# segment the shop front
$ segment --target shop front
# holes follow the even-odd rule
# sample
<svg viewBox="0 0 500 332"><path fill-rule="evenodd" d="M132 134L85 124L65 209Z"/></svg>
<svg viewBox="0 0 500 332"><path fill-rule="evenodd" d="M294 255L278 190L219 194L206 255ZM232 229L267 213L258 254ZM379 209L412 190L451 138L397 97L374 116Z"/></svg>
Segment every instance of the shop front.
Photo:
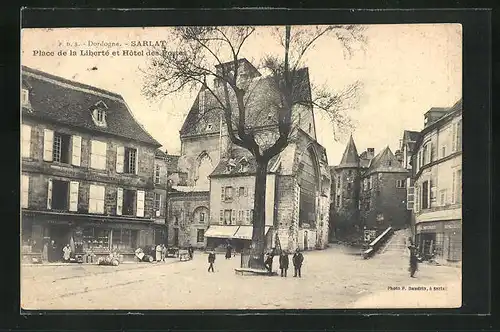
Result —
<svg viewBox="0 0 500 332"><path fill-rule="evenodd" d="M253 227L248 225L238 226L225 226L211 225L208 229L205 234L207 241L207 248L210 249L224 248L229 243L238 253L251 247ZM271 232L269 231L271 227L267 226L265 228L265 236L266 248L270 248L273 240Z"/></svg>
<svg viewBox="0 0 500 332"><path fill-rule="evenodd" d="M421 222L416 224L416 243L422 255L431 255L434 251L438 258L439 257L450 262L457 262L461 261L462 253L462 233L461 220L441 220L443 221Z"/></svg>
<svg viewBox="0 0 500 332"><path fill-rule="evenodd" d="M95 263L100 256L105 256L115 252L122 255L125 260L134 260L134 253L137 248L149 248L165 240L165 226L142 220L124 220L112 218L75 215L68 214L64 215L36 214L25 213L22 219L22 238L36 244L31 246L31 253L40 253L45 261L53 262L62 261L63 246L70 245L72 256L81 255L85 263ZM25 234L28 230L32 231Z"/></svg>

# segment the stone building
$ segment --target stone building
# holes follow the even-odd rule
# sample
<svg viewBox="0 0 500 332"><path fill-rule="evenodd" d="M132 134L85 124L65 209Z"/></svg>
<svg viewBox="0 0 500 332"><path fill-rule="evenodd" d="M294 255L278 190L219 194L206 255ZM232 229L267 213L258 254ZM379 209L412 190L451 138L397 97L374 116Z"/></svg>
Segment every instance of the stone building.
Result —
<svg viewBox="0 0 500 332"><path fill-rule="evenodd" d="M166 211L167 201L168 179L168 155L164 152L159 149L155 150L155 159L153 180L154 184L154 214L156 223L166 225ZM165 240L162 243L166 242L167 236L167 230L165 226L162 236L160 237Z"/></svg>
<svg viewBox="0 0 500 332"><path fill-rule="evenodd" d="M245 248L250 244L255 175L255 161L249 152L233 145L228 137L227 128L220 110L214 106L215 99L208 91L201 89L180 131L181 145L181 155L178 162L178 170L187 174L186 185L175 188L179 193L169 194L169 199L176 200L176 206L186 206L184 217L180 219L175 219L172 210L180 211L179 207L169 211L169 224L182 223L191 225L178 238L193 238L195 228L201 234L201 223L192 224L199 221L195 216L195 210L207 207L208 211L208 226L205 235L205 244L213 247L222 245L231 240L236 247ZM327 243L330 176L328 169L325 149L316 140L314 117L312 107L298 107L293 110L296 121L294 138L283 152L271 160L268 167L266 222L267 245L272 246L277 231L282 247L291 249L324 247ZM272 130L275 126L275 114L269 110L269 98L273 98L270 78L261 74L247 59L240 59L240 78L249 83L251 94L247 119L248 123L259 130ZM310 89L307 69L302 69L299 75L304 75L306 83L302 91L310 96ZM191 200L195 200L194 195L201 198L193 204L187 204ZM224 64L215 67L219 72ZM218 82L214 82L214 89L218 88Z"/></svg>
<svg viewBox="0 0 500 332"><path fill-rule="evenodd" d="M415 146L411 161L414 171L414 226L416 242L422 253L428 254L435 251L441 259L451 262L461 261L462 241L462 100L460 100L450 108L433 108L425 114L425 125Z"/></svg>
<svg viewBox="0 0 500 332"><path fill-rule="evenodd" d="M409 172L403 168L401 163L387 146L374 157L374 148L369 148L358 155L357 149L351 135L339 165L330 168L332 180L331 197L331 230L330 239L359 240L362 235L362 231L371 231L370 234L378 234L389 226L397 228L402 228L408 225L410 215L406 208L406 180L409 176Z"/></svg>
<svg viewBox="0 0 500 332"><path fill-rule="evenodd" d="M121 95L65 79L23 66L22 71L22 120L21 141L22 163L21 169L22 241L31 244L30 250L41 252L46 241L55 240L58 256L63 245L70 244L74 249L97 254L105 254L115 250L131 258L136 248L164 241L164 225L156 224L154 175L155 167L155 152L160 144L144 130L134 117Z"/></svg>

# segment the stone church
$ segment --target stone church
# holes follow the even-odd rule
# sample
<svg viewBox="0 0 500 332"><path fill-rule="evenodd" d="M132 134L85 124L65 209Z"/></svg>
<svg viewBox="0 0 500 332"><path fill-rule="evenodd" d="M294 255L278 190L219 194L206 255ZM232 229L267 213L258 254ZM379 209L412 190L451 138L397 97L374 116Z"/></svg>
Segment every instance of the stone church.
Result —
<svg viewBox="0 0 500 332"><path fill-rule="evenodd" d="M374 148L369 148L359 155L352 136L348 142L339 165L331 167L332 186L331 191L330 232L330 238L341 239L359 240L363 235L363 231L368 230L372 234L378 234L390 226L399 229L409 225L411 215L406 203L406 187L410 173L403 165L402 152L398 149L394 155L388 146L374 156Z"/></svg>
<svg viewBox="0 0 500 332"><path fill-rule="evenodd" d="M184 183L172 179L168 205L168 245L218 248L230 242L238 251L251 245L256 161L249 152L233 144L229 139L222 111L216 107L216 100L209 91L201 89L190 110L180 131L181 151L177 161L177 169L173 173L187 175ZM266 195L266 246L273 247L277 233L282 247L290 250L323 248L327 245L328 237L331 180L325 148L317 142L313 110L312 105L293 108L294 134L288 146L278 155L271 159L268 168ZM276 112L270 110L267 98L273 98L272 79L263 74L246 59L239 59L239 76L249 87L247 117L256 130L276 129ZM299 70L306 83L300 89L310 101L309 73L307 68ZM223 64L216 66L216 71L221 71ZM214 81L214 90L218 89L218 82Z"/></svg>

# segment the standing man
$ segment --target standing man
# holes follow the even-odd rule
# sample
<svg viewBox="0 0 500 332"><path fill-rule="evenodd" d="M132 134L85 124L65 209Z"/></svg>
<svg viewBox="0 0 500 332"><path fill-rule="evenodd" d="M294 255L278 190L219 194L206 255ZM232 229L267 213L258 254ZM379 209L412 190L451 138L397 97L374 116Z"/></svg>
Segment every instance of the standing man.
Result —
<svg viewBox="0 0 500 332"><path fill-rule="evenodd" d="M297 277L298 274L299 279L301 276L301 267L303 263L304 258L302 254L299 249L300 248L297 248L295 253L293 256L294 272L294 277Z"/></svg>
<svg viewBox="0 0 500 332"><path fill-rule="evenodd" d="M156 251L155 260L158 262L160 262L162 257L161 258L162 254L162 248L160 244L159 243L156 247Z"/></svg>
<svg viewBox="0 0 500 332"><path fill-rule="evenodd" d="M167 249L165 245L166 244L162 244L161 246L162 250L162 262L165 262L166 260Z"/></svg>
<svg viewBox="0 0 500 332"><path fill-rule="evenodd" d="M188 248L189 259L190 258L192 260L194 256L194 249L192 245L190 244Z"/></svg>
<svg viewBox="0 0 500 332"><path fill-rule="evenodd" d="M226 259L230 259L232 256L232 247L230 243L228 243L226 249L226 253L225 257Z"/></svg>
<svg viewBox="0 0 500 332"><path fill-rule="evenodd" d="M214 267L213 265L215 261L216 257L215 252L213 251L211 251L208 256L208 261L209 265L208 272L214 272Z"/></svg>
<svg viewBox="0 0 500 332"><path fill-rule="evenodd" d="M415 278L415 276L414 276L418 268L417 248L412 244L408 247L410 251L410 268L409 266L410 277Z"/></svg>
<svg viewBox="0 0 500 332"><path fill-rule="evenodd" d="M71 245L67 244L63 247L63 258L64 262L68 263L70 262L71 250L70 246Z"/></svg>
<svg viewBox="0 0 500 332"><path fill-rule="evenodd" d="M268 252L270 253L267 253L267 257L265 261L265 266L269 273L272 273L272 269L273 259L274 257L272 252Z"/></svg>
<svg viewBox="0 0 500 332"><path fill-rule="evenodd" d="M281 254L279 260L281 272L281 277L287 277L287 272L289 265L289 260L288 253L285 251L281 251Z"/></svg>

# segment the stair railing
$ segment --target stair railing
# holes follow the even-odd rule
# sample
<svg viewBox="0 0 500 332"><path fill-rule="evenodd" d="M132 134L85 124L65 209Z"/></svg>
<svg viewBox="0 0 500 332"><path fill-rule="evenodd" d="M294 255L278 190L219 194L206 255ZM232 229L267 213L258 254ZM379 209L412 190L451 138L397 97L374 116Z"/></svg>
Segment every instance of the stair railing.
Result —
<svg viewBox="0 0 500 332"><path fill-rule="evenodd" d="M366 259L371 258L386 242L390 239L394 232L394 230L392 227L388 227L388 228L369 244L367 249L363 252L363 258Z"/></svg>

